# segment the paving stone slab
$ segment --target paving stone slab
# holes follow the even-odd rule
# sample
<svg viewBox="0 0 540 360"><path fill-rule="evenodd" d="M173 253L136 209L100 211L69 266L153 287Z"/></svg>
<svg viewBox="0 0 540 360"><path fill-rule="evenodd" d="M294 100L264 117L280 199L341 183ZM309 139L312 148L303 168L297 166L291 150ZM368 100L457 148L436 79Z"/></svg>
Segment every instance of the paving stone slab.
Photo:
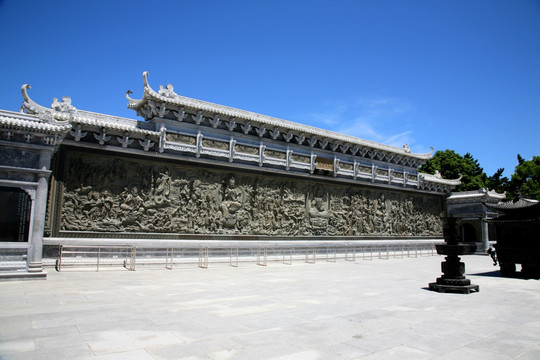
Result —
<svg viewBox="0 0 540 360"><path fill-rule="evenodd" d="M225 264L212 264L208 270L192 266L177 266L173 270L140 268L133 272L119 270L49 272L47 281L20 281L0 282L0 359L48 359L51 354L58 354L58 358L117 359L270 359L274 358L339 359L424 359L480 359L539 358L540 308L540 281L502 278L494 271L490 258L483 256L466 256L462 258L472 282L482 287L482 292L471 294L442 294L426 290L427 284L439 276L442 256L348 262L304 264L300 261L287 265L270 262L266 268L246 263L235 269Z"/></svg>

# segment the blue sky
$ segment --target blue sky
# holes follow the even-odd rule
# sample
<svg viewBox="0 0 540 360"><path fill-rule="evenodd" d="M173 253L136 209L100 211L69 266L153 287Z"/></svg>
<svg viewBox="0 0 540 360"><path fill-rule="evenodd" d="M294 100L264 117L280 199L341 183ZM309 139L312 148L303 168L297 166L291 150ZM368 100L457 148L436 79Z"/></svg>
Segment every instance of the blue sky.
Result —
<svg viewBox="0 0 540 360"><path fill-rule="evenodd" d="M0 65L3 70L0 85L0 109L17 111L22 101L20 86L25 83L31 84L30 97L48 107L54 97L70 96L74 106L80 109L133 118L138 117L126 107L125 91L134 90L133 98L142 96L142 71L150 71L149 82L155 88L172 82L178 94L298 122L400 147L406 142L415 153L451 149L463 155L470 151L489 176L502 166L509 177L513 172L518 152L527 160L540 153L540 1L526 0L374 1L262 1L54 1L0 0Z"/></svg>

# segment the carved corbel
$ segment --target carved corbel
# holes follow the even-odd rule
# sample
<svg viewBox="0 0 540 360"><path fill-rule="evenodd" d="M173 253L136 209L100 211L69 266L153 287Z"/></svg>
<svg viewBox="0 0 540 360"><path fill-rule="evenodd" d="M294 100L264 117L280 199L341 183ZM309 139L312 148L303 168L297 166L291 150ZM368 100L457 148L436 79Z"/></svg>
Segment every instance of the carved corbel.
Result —
<svg viewBox="0 0 540 360"><path fill-rule="evenodd" d="M74 128L76 129L71 129L70 132L71 136L73 136L75 141L79 141L87 135L87 132L82 132L82 128L81 124L76 124L78 125Z"/></svg>
<svg viewBox="0 0 540 360"><path fill-rule="evenodd" d="M139 144L143 147L144 151L147 151L154 146L155 143L153 142L147 137L143 142L143 140L139 140Z"/></svg>
<svg viewBox="0 0 540 360"><path fill-rule="evenodd" d="M117 141L121 144L123 148L126 148L133 143L134 140L133 139L129 139L129 135L128 132L124 132L124 135L121 137L117 137Z"/></svg>
<svg viewBox="0 0 540 360"><path fill-rule="evenodd" d="M255 129L257 134L258 134L259 137L263 137L266 132L266 127L265 125L261 125L261 126Z"/></svg>
<svg viewBox="0 0 540 360"><path fill-rule="evenodd" d="M204 116L203 116L201 111L200 111L195 115L191 115L191 116L194 121L196 125L200 125L204 119Z"/></svg>
<svg viewBox="0 0 540 360"><path fill-rule="evenodd" d="M57 137L58 136L46 136L48 137L43 137L42 140L45 145L53 146L56 145Z"/></svg>
<svg viewBox="0 0 540 360"><path fill-rule="evenodd" d="M236 126L237 124L234 118L229 121L225 123L228 130L232 132Z"/></svg>
<svg viewBox="0 0 540 360"><path fill-rule="evenodd" d="M161 104L161 105L156 106L156 109L158 117L163 118L169 113L169 109L168 111L165 104Z"/></svg>
<svg viewBox="0 0 540 360"><path fill-rule="evenodd" d="M280 135L280 131L276 128L274 130L270 130L269 133L273 140L276 140L279 135Z"/></svg>
<svg viewBox="0 0 540 360"><path fill-rule="evenodd" d="M251 123L247 122L249 123L244 124L246 125L241 125L241 130L242 128L243 133L247 135L251 129L252 127Z"/></svg>
<svg viewBox="0 0 540 360"><path fill-rule="evenodd" d="M356 153L359 151L359 147L357 146L353 146L351 149L351 153L353 156L357 154Z"/></svg>
<svg viewBox="0 0 540 360"><path fill-rule="evenodd" d="M304 142L306 138L304 134L302 133L296 136L295 137L296 142L300 145Z"/></svg>
<svg viewBox="0 0 540 360"><path fill-rule="evenodd" d="M11 131L5 131L4 134L6 140L11 141L13 137L14 133Z"/></svg>
<svg viewBox="0 0 540 360"><path fill-rule="evenodd" d="M329 140L325 138L326 139L323 139L319 141L321 149L325 149L327 146L329 142Z"/></svg>
<svg viewBox="0 0 540 360"><path fill-rule="evenodd" d="M283 133L283 137L287 143L290 142L293 137L293 133L290 131L288 132L284 134Z"/></svg>
<svg viewBox="0 0 540 360"><path fill-rule="evenodd" d="M349 147L349 145L348 144L344 144L340 146L342 153L346 153L348 151Z"/></svg>
<svg viewBox="0 0 540 360"><path fill-rule="evenodd" d="M144 116L144 118L148 120L152 118L152 111L151 107L147 104L145 104L139 109L138 114Z"/></svg>
<svg viewBox="0 0 540 360"><path fill-rule="evenodd" d="M358 150L359 156L364 157L366 157L364 156L368 153L368 149L365 148L361 148Z"/></svg>
<svg viewBox="0 0 540 360"><path fill-rule="evenodd" d="M221 122L221 121L220 117L216 114L213 118L209 120L209 121L213 128L217 128Z"/></svg>
<svg viewBox="0 0 540 360"><path fill-rule="evenodd" d="M98 140L100 145L104 145L105 143L106 142L110 140L110 136L107 136L105 129L106 128L102 128L100 134L93 134L97 141Z"/></svg>
<svg viewBox="0 0 540 360"><path fill-rule="evenodd" d="M187 112L186 114L185 110L184 107L180 108L178 112L174 111L173 112L173 113L178 121L183 121L187 116Z"/></svg>
<svg viewBox="0 0 540 360"><path fill-rule="evenodd" d="M29 143L33 141L34 137L34 135L30 133L28 133L24 135L25 142Z"/></svg>
<svg viewBox="0 0 540 360"><path fill-rule="evenodd" d="M153 115L157 116L158 114L155 103L152 100L148 100L147 105L148 105L149 119Z"/></svg>
<svg viewBox="0 0 540 360"><path fill-rule="evenodd" d="M316 144L318 140L317 137L314 136L310 138L309 137L308 142L309 146L313 148Z"/></svg>
<svg viewBox="0 0 540 360"><path fill-rule="evenodd" d="M336 142L337 143L332 143L331 146L331 150L335 152L339 148L340 144Z"/></svg>

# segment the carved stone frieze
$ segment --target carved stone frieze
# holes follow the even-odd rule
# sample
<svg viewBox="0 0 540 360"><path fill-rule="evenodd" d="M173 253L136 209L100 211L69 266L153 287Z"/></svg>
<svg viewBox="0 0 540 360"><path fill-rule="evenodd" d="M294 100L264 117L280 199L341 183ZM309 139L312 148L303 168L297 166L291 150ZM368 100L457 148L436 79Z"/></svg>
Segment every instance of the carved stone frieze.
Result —
<svg viewBox="0 0 540 360"><path fill-rule="evenodd" d="M353 170L353 164L347 163L340 163L340 168L344 169L345 170Z"/></svg>
<svg viewBox="0 0 540 360"><path fill-rule="evenodd" d="M282 160L286 159L286 153L278 151L270 150L265 150L265 156L268 157L278 159L282 159Z"/></svg>
<svg viewBox="0 0 540 360"><path fill-rule="evenodd" d="M216 140L207 139L203 139L203 141L202 145L205 147L216 148L214 149L228 150L229 148L229 142L225 142Z"/></svg>
<svg viewBox="0 0 540 360"><path fill-rule="evenodd" d="M362 165L358 165L357 168L358 172L362 173L371 174L372 170L373 169L369 166Z"/></svg>
<svg viewBox="0 0 540 360"><path fill-rule="evenodd" d="M291 155L291 160L296 162L305 163L310 163L310 158L307 156L300 155L294 154Z"/></svg>
<svg viewBox="0 0 540 360"><path fill-rule="evenodd" d="M190 145L195 145L196 143L196 137L179 134L171 133L167 133L166 137L168 141L174 142L187 144Z"/></svg>
<svg viewBox="0 0 540 360"><path fill-rule="evenodd" d="M401 235L440 236L442 231L440 216L442 209L441 198L437 196L305 181L268 176L260 176L214 170L205 170L155 161L116 157L107 155L100 156L76 151L66 151L62 180L58 182L62 196L58 198L60 211L57 217L60 232L113 232L146 233L273 235L336 236L375 235Z"/></svg>
<svg viewBox="0 0 540 360"><path fill-rule="evenodd" d="M240 144L236 144L235 149L235 151L240 153L256 155L259 153L259 149L254 147L242 145Z"/></svg>

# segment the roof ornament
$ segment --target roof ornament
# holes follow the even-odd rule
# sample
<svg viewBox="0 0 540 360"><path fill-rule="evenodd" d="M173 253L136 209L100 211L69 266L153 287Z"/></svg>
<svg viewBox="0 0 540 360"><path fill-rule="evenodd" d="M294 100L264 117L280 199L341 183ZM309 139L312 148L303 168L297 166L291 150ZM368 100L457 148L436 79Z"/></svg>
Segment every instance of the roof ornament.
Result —
<svg viewBox="0 0 540 360"><path fill-rule="evenodd" d="M144 71L142 75L143 76L143 80L144 88L148 88L152 89L151 88L148 82L147 78L149 74L149 72L148 71Z"/></svg>
<svg viewBox="0 0 540 360"><path fill-rule="evenodd" d="M404 144L403 147L403 151L407 153L411 153L411 150L409 146L407 145L409 144Z"/></svg>
<svg viewBox="0 0 540 360"><path fill-rule="evenodd" d="M131 90L129 90L127 91L125 96L129 103L132 104L136 104L142 100L137 100L130 97L130 93L131 94L134 92Z"/></svg>
<svg viewBox="0 0 540 360"><path fill-rule="evenodd" d="M41 121L57 125L61 125L68 124L74 117L76 110L76 108L71 105L71 98L64 96L61 103L55 97L50 109L42 106L33 101L26 91L32 87L28 84L22 84L21 91L24 100L20 110L21 114L24 112L28 114L37 115ZM51 109L58 112L70 114L67 118L64 115L59 117L66 120L57 120Z"/></svg>
<svg viewBox="0 0 540 360"><path fill-rule="evenodd" d="M160 88L158 92L159 95L169 98L174 98L178 95L174 92L174 88L172 84L167 84L165 89L161 84L159 87Z"/></svg>
<svg viewBox="0 0 540 360"><path fill-rule="evenodd" d="M75 107L71 105L71 99L69 96L66 96L62 97L62 102L58 102L58 98L53 98L53 102L50 107L54 110L62 112L67 112L71 113L76 111Z"/></svg>

